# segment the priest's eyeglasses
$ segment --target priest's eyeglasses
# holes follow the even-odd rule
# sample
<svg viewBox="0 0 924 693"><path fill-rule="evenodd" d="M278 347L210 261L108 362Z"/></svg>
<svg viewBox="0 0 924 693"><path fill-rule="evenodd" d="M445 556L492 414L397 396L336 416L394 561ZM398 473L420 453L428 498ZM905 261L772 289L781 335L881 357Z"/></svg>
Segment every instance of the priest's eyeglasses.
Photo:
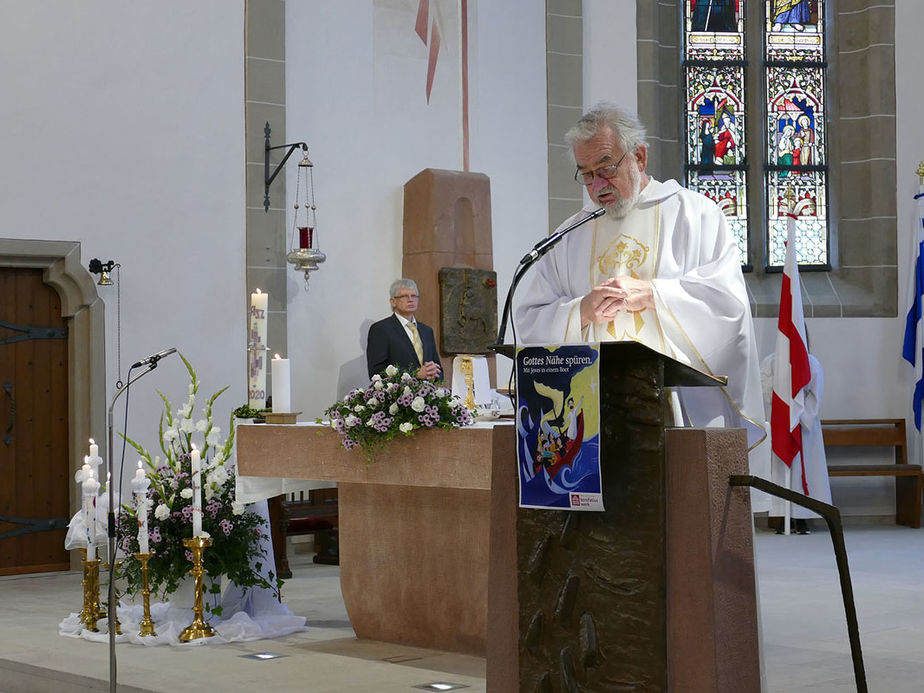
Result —
<svg viewBox="0 0 924 693"><path fill-rule="evenodd" d="M585 185L592 185L596 176L608 181L617 176L619 167L629 153L627 150L615 165L607 163L592 169L584 171L577 169L574 175L575 180Z"/></svg>

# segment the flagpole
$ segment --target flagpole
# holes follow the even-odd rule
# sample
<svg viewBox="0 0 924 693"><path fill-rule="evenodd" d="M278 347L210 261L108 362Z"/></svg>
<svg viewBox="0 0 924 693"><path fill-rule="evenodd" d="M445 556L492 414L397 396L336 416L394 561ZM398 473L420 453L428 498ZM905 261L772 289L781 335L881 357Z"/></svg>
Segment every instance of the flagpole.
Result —
<svg viewBox="0 0 924 693"><path fill-rule="evenodd" d="M791 501L787 500L785 501L784 520L784 535L789 536L791 532ZM791 468L786 465L784 474L785 482L785 488L792 490L791 489Z"/></svg>
<svg viewBox="0 0 924 693"><path fill-rule="evenodd" d="M792 506L791 501L786 500L784 506L784 536L789 536L791 533L791 518ZM795 207L793 198L794 198L791 181L784 196L788 204L788 213L792 219ZM785 465L784 476L786 489L791 489L791 479L792 473L791 464ZM791 241L795 242L794 236L792 239L788 238L787 242ZM787 220L788 224L792 222Z"/></svg>
<svg viewBox="0 0 924 693"><path fill-rule="evenodd" d="M921 161L917 169L916 173L919 179L919 194L916 196L918 217L919 223L924 227L924 206L920 201L924 195L924 161ZM914 235L913 242L913 247L914 251L913 255L916 259L916 266L923 262L919 256L921 248L920 240L922 236L921 227L916 227L917 231ZM924 347L924 336L920 321L917 327L917 357L922 359L922 373L924 373L924 353L922 353L922 347ZM913 431L917 431L916 447L920 464L924 465L924 439L920 430L914 427ZM912 412L912 424L915 424L914 415ZM913 268L912 275L916 272Z"/></svg>

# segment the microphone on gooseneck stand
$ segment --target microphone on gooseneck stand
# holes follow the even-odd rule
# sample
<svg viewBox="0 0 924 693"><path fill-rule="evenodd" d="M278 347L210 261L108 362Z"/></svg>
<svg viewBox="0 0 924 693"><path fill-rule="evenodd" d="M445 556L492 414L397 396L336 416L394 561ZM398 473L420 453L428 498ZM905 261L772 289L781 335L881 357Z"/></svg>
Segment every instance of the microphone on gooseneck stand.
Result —
<svg viewBox="0 0 924 693"><path fill-rule="evenodd" d="M518 284L528 269L541 257L548 252L567 234L589 221L605 214L606 209L600 208L548 237L536 243L532 250L521 259L507 295L502 315L501 323L498 333L496 343L488 347L496 352L499 347L504 346L503 340L506 332L507 324L510 314L513 295Z"/></svg>
<svg viewBox="0 0 924 693"><path fill-rule="evenodd" d="M140 360L132 364L131 368L137 368L146 365L156 366L157 362L163 358L177 352L176 348L168 348Z"/></svg>

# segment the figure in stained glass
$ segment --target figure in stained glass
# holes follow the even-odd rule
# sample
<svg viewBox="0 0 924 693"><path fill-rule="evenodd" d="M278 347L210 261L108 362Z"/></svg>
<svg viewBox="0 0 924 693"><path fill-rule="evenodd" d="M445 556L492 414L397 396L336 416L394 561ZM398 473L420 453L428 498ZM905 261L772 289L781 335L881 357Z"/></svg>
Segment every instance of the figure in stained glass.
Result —
<svg viewBox="0 0 924 693"><path fill-rule="evenodd" d="M737 32L737 23L736 18L739 0L691 0L692 26L692 31L727 32Z"/></svg>
<svg viewBox="0 0 924 693"><path fill-rule="evenodd" d="M792 166L794 161L793 144L793 137L795 130L791 124L784 124L780 133L777 145L777 161L780 166ZM779 173L780 178L787 177L790 172L784 170Z"/></svg>
<svg viewBox="0 0 924 693"><path fill-rule="evenodd" d="M815 150L815 132L812 123L812 118L808 113L804 113L797 118L797 132L798 136L801 141L801 154L800 161L802 165L812 165L816 163Z"/></svg>
<svg viewBox="0 0 924 693"><path fill-rule="evenodd" d="M715 156L718 163L730 165L736 163L736 156L734 151L737 145L737 137L735 128L736 120L727 103L723 101L718 108L717 117L718 130L716 135Z"/></svg>
<svg viewBox="0 0 924 693"><path fill-rule="evenodd" d="M781 31L784 24L789 26L794 30L800 32L805 31L805 25L812 23L812 9L810 0L774 0L772 13L773 31Z"/></svg>
<svg viewBox="0 0 924 693"><path fill-rule="evenodd" d="M713 125L711 119L706 118L702 120L700 130L700 140L701 144L700 157L700 164L705 165L714 165L715 161L715 151L716 147L713 132Z"/></svg>

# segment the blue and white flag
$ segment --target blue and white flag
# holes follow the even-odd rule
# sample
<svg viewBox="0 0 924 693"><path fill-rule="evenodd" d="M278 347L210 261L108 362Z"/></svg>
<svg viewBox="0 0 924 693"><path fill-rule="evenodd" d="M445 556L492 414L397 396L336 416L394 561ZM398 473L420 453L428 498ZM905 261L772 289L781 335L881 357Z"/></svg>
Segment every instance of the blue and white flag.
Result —
<svg viewBox="0 0 924 693"><path fill-rule="evenodd" d="M916 428L920 433L922 421L922 400L924 400L924 376L922 376L922 362L924 362L924 321L922 321L922 300L924 300L924 191L915 196L917 203L916 228L914 234L915 261L913 271L913 281L908 301L909 305L906 321L902 355L914 368L915 373L912 406Z"/></svg>

